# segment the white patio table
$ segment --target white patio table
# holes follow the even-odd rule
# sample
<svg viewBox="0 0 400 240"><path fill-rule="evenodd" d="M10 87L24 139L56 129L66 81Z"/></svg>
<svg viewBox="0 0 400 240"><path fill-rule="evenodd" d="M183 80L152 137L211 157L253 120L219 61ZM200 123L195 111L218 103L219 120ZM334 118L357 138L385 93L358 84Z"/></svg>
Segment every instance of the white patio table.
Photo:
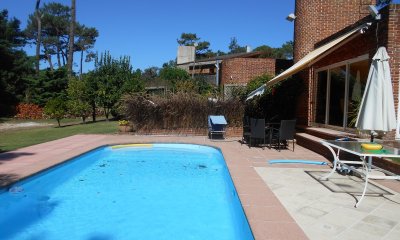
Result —
<svg viewBox="0 0 400 240"><path fill-rule="evenodd" d="M392 141L374 141L384 147L380 150L364 150L361 146L362 143L368 143L368 141L352 141L330 140L324 140L320 142L330 150L333 155L334 159L333 167L330 173L320 178L322 180L326 180L335 172L338 167L342 167L344 166L349 169L360 174L361 177L364 177L365 181L363 192L359 200L356 202L355 207L359 206L365 195L367 188L369 179L383 179L400 180L400 176L392 173L380 168L373 165L372 162L373 157L377 157L380 158L384 157L391 158L400 158L400 142ZM359 157L359 160L348 160L340 159L340 155L341 151L350 153L355 155ZM380 175L374 175L371 170L376 169L386 174L384 176ZM356 165L362 165L361 171L353 166L347 164Z"/></svg>

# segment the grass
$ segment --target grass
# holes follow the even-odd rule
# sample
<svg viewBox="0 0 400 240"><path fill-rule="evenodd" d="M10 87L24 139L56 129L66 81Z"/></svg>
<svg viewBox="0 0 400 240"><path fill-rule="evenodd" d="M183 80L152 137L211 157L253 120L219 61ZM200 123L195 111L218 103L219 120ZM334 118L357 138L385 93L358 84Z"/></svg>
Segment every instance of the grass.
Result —
<svg viewBox="0 0 400 240"><path fill-rule="evenodd" d="M68 123L75 123L71 125L65 125L60 128L53 126L42 127L32 128L23 128L6 130L0 132L0 152L9 151L28 146L58 139L66 137L77 134L107 134L116 133L118 130L117 125L119 124L115 121L99 121L94 123L90 122L86 124L76 124L77 120L73 120ZM65 121L61 124L64 124L68 121Z"/></svg>

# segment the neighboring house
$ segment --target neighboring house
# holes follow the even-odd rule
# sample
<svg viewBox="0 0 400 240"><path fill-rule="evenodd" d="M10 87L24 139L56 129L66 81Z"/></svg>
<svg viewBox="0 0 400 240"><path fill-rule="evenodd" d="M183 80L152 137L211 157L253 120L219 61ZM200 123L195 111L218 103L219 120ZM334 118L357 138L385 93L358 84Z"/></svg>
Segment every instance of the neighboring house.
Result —
<svg viewBox="0 0 400 240"><path fill-rule="evenodd" d="M292 60L277 59L269 58L260 58L264 52L252 52L224 55L211 58L195 60L194 57L194 47L190 47L180 46L178 50L177 66L187 71L193 76L197 78L203 78L217 86L223 86L225 95L229 95L231 87L244 86L253 78L264 74L268 74L274 76L285 70L292 65Z"/></svg>
<svg viewBox="0 0 400 240"><path fill-rule="evenodd" d="M296 115L299 125L326 127L350 132L355 127L351 123L351 114L363 94L372 58L379 46L385 46L389 55L396 110L399 97L400 45L400 4L390 4L380 10L381 20L375 19L368 10L368 5L374 5L376 1L366 0L349 0L335 1L315 0L312 4L306 0L296 0L295 12L294 55L294 66L272 79L271 84L283 80L292 75L296 74L294 80L302 80L305 86L305 90L297 101L297 110Z"/></svg>

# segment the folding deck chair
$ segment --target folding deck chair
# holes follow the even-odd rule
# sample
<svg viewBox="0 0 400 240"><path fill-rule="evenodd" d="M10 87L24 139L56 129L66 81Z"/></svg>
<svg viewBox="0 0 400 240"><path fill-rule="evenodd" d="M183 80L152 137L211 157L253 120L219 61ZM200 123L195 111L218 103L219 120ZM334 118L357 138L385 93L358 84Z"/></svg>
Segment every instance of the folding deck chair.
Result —
<svg viewBox="0 0 400 240"><path fill-rule="evenodd" d="M222 136L223 139L225 136L225 128L227 124L227 122L224 116L220 115L210 115L208 118L208 135L210 139L213 139L214 134Z"/></svg>

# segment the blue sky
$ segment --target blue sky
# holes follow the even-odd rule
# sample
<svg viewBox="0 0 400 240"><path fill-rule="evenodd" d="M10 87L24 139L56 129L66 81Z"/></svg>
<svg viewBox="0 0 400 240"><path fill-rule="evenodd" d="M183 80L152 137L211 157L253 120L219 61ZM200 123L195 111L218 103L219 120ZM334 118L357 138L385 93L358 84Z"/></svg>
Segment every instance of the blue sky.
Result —
<svg viewBox="0 0 400 240"><path fill-rule="evenodd" d="M160 66L165 62L175 59L178 45L176 41L182 32L196 33L203 40L210 41L212 50L218 50L227 51L231 37L237 37L239 45L248 45L254 48L264 44L274 47L279 47L285 42L293 39L293 23L286 21L286 17L289 13L294 12L294 0L267 1L263 0L203 0L199 1L187 0L144 0L140 1L118 0L107 1L103 0L77 0L77 20L81 23L98 29L100 34L94 49L100 53L108 49L115 58L124 55L130 56L133 67L144 69L151 66ZM9 9L9 15L18 18L22 23L22 29L26 26L27 18L34 10L36 0L0 0L0 9ZM69 6L71 0L53 0ZM87 63L84 67L84 71L90 70L94 65ZM41 4L51 2L50 0L42 0ZM33 55L33 49L27 49L28 53ZM78 63L78 55L73 59ZM395 0L398 4L400 0Z"/></svg>
<svg viewBox="0 0 400 240"><path fill-rule="evenodd" d="M100 34L95 47L98 52L109 50L114 57L122 55L130 55L133 67L142 69L152 66L160 66L171 59L175 59L178 45L176 41L182 32L190 32L195 33L203 40L210 41L212 50L218 50L227 51L231 37L237 37L239 45L249 45L253 48L265 44L275 47L281 46L285 42L293 39L293 24L284 19L289 13L294 11L294 0L269 1L261 0L204 0L200 1L186 0L144 0L140 1L118 0L107 1L91 0L77 0L77 19L80 23L97 28ZM26 25L27 18L34 10L36 0L0 0L0 9L9 9L9 15L20 19L23 29ZM54 0L69 6L71 0ZM84 71L92 68L91 64L84 66ZM33 55L34 51L30 49L28 53ZM52 1L42 0L41 4ZM78 55L73 59L77 63Z"/></svg>

